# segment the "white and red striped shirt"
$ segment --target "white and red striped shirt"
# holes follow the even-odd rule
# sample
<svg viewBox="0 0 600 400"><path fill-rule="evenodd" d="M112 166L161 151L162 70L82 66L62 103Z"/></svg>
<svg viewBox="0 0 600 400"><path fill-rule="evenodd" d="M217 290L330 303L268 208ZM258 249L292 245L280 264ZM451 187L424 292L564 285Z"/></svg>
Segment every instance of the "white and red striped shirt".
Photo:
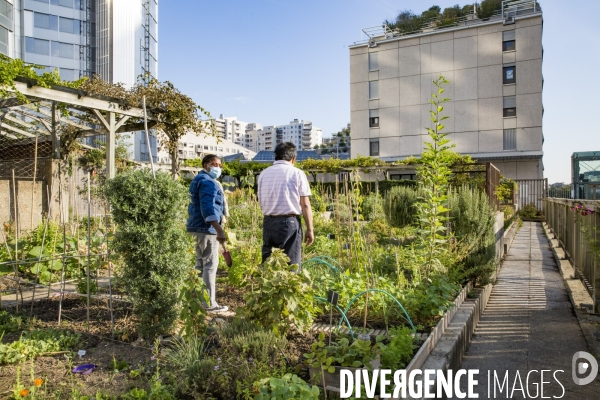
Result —
<svg viewBox="0 0 600 400"><path fill-rule="evenodd" d="M263 215L287 215L291 214L302 215L302 211L300 203L300 197L311 195L310 187L305 173L287 161L280 160L275 162L272 166L261 172L258 179L258 196L260 205Z"/></svg>

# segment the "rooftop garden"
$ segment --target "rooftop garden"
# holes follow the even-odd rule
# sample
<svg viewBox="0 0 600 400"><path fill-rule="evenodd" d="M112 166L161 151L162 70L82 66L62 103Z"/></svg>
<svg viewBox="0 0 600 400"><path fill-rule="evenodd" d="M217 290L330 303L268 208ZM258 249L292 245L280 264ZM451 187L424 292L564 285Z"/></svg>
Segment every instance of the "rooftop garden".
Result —
<svg viewBox="0 0 600 400"><path fill-rule="evenodd" d="M484 0L479 3L469 3L462 6L458 4L451 7L447 7L442 10L440 6L434 5L419 14L414 13L412 10L402 10L393 20L385 20L384 24L388 26L391 30L401 34L416 33L420 32L424 29L432 29L454 26L461 22L470 19L478 19L485 20L502 11L502 0ZM536 1L536 7L541 10L539 5Z"/></svg>

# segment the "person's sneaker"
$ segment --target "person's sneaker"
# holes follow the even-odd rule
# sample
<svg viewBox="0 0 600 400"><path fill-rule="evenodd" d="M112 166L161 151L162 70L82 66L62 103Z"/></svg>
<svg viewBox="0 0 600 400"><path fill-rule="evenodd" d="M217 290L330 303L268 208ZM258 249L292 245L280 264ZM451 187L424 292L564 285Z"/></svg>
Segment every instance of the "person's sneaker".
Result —
<svg viewBox="0 0 600 400"><path fill-rule="evenodd" d="M218 305L205 309L209 313L216 314L220 314L228 311L228 306Z"/></svg>

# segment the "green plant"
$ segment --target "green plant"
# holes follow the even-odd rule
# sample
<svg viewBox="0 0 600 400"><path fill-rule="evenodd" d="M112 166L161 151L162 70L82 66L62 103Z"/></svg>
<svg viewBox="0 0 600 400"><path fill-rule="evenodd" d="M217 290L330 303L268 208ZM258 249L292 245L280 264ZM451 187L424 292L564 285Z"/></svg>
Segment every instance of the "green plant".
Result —
<svg viewBox="0 0 600 400"><path fill-rule="evenodd" d="M298 376L289 373L280 378L272 377L262 379L254 383L254 389L257 393L253 400L285 400L289 399L298 400L318 400L320 392L317 386L310 386Z"/></svg>
<svg viewBox="0 0 600 400"><path fill-rule="evenodd" d="M490 207L488 196L483 192L465 185L452 192L449 196L449 214L452 234L458 241L456 248L459 255L457 263L454 267L456 274L455 279L459 281L467 280L483 285L488 284L496 265L496 238L494 229L495 223L495 211Z"/></svg>
<svg viewBox="0 0 600 400"><path fill-rule="evenodd" d="M155 181L150 171L144 169L123 174L107 182L105 192L112 206L113 217L118 226L114 241L114 251L123 259L123 266L120 270L120 279L124 284L134 304L134 312L140 323L139 331L142 336L149 338L171 330L178 315L178 292L192 263L189 251L191 240L184 229L185 212L189 199L185 189L165 173L157 172Z"/></svg>
<svg viewBox="0 0 600 400"><path fill-rule="evenodd" d="M517 183L513 180L503 177L500 182L496 189L495 193L497 197L501 204L507 204L508 200L512 200L513 195L518 189Z"/></svg>
<svg viewBox="0 0 600 400"><path fill-rule="evenodd" d="M390 339L389 344L380 343L381 353L381 360L382 368L396 370L404 368L411 361L415 348L415 339L413 336L413 331L407 327L399 327L390 329L388 336Z"/></svg>
<svg viewBox="0 0 600 400"><path fill-rule="evenodd" d="M348 338L343 336L338 338L330 345L326 345L325 340L325 335L321 332L318 337L318 340L311 345L311 352L303 354L307 363L310 367L319 369L331 373L335 373L335 366L360 368L358 367L364 367L370 370L373 368L371 362L379 357L381 352L380 347L380 343L383 337L378 335L375 345L369 340L355 340L351 342Z"/></svg>
<svg viewBox="0 0 600 400"><path fill-rule="evenodd" d="M543 212L539 211L536 206L532 203L531 203L522 207L519 211L519 216L522 218L539 218L544 216Z"/></svg>
<svg viewBox="0 0 600 400"><path fill-rule="evenodd" d="M272 254L263 265L251 271L250 279L246 283L250 289L244 295L246 307L240 311L246 318L271 330L277 335L285 335L291 327L303 333L311 326L313 318L313 291L309 273L305 270L295 273L297 266L288 265L289 259L281 249L274 249Z"/></svg>
<svg viewBox="0 0 600 400"><path fill-rule="evenodd" d="M179 297L179 301L181 305L180 320L184 323L179 332L180 335L191 336L196 336L202 334L206 328L205 323L206 312L203 306L201 297L198 296L205 292L198 276L196 269L189 271L189 277L185 281L180 290Z"/></svg>
<svg viewBox="0 0 600 400"><path fill-rule="evenodd" d="M9 332L16 332L22 329L24 322L21 316L15 316L10 314L4 310L0 310L0 335L4 335L4 333Z"/></svg>
<svg viewBox="0 0 600 400"><path fill-rule="evenodd" d="M421 192L409 187L392 187L387 193L384 200L384 211L388 222L391 226L401 228L405 226L413 224L417 222L416 213L416 204L420 196Z"/></svg>
<svg viewBox="0 0 600 400"><path fill-rule="evenodd" d="M36 330L22 334L19 340L9 343L0 343L0 365L16 363L28 360L44 354L61 351L68 350L74 347L79 343L80 335L65 331L50 329L45 330Z"/></svg>
<svg viewBox="0 0 600 400"><path fill-rule="evenodd" d="M422 154L421 165L417 170L418 177L421 185L421 191L422 201L416 203L417 215L420 227L418 238L418 243L425 272L425 288L428 286L431 270L442 270L444 267L440 261L447 251L447 240L445 223L447 219L447 191L451 170L449 166L452 153L451 149L455 145L450 145L445 133L440 133L444 128L443 122L449 116L440 116L443 109L442 104L451 99L441 97L444 92L443 85L449 83L442 75L440 77L432 82L438 88L437 93L433 93L430 103L434 106L434 110L430 111L433 128L427 128L431 141L425 143L425 150Z"/></svg>

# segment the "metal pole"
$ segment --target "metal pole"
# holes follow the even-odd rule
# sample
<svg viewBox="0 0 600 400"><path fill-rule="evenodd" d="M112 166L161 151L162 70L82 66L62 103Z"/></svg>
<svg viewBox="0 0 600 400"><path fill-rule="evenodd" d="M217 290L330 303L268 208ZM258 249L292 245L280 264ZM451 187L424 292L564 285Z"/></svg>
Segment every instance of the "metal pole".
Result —
<svg viewBox="0 0 600 400"><path fill-rule="evenodd" d="M149 136L147 122L147 114L146 103L145 94L143 97L144 124L144 127L146 140L151 168L152 173L154 180L156 180L154 168L153 164L153 160L152 151L149 140Z"/></svg>

